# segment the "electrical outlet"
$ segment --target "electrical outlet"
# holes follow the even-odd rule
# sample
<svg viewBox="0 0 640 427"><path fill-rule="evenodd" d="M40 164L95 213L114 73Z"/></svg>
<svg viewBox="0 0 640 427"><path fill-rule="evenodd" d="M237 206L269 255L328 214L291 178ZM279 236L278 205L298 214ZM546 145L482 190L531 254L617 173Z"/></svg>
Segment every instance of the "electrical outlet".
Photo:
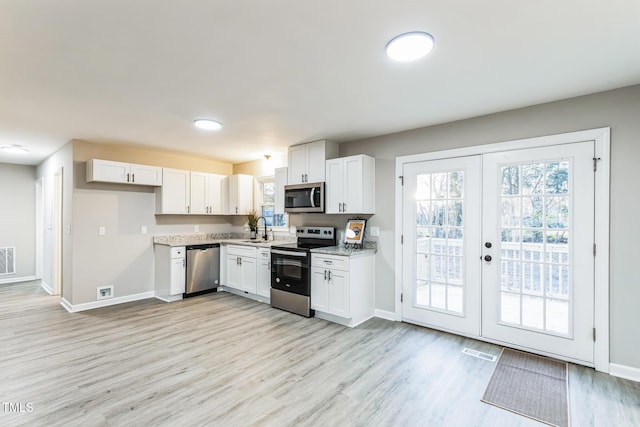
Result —
<svg viewBox="0 0 640 427"><path fill-rule="evenodd" d="M148 231L147 226L143 225L141 227L141 234L147 234Z"/></svg>
<svg viewBox="0 0 640 427"><path fill-rule="evenodd" d="M105 236L106 234L106 228L104 226L100 226L99 229L99 236Z"/></svg>
<svg viewBox="0 0 640 427"><path fill-rule="evenodd" d="M380 233L380 228L377 226L374 226L370 227L370 235L373 237L378 237Z"/></svg>
<svg viewBox="0 0 640 427"><path fill-rule="evenodd" d="M199 232L200 230L200 229L199 225L194 225L194 232Z"/></svg>
<svg viewBox="0 0 640 427"><path fill-rule="evenodd" d="M110 286L98 287L97 290L97 300L108 299L113 297L114 293L114 286L112 285Z"/></svg>

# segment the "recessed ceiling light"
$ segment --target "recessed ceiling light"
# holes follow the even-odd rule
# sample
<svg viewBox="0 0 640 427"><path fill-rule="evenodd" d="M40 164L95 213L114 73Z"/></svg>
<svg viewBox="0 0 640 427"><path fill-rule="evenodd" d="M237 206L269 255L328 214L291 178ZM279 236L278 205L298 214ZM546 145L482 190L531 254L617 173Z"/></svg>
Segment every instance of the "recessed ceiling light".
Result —
<svg viewBox="0 0 640 427"><path fill-rule="evenodd" d="M425 32L408 32L399 35L390 40L386 47L386 54L392 59L398 61L412 61L420 58L428 54L433 49L434 43L434 37Z"/></svg>
<svg viewBox="0 0 640 427"><path fill-rule="evenodd" d="M194 120L194 125L198 128L208 130L217 130L221 129L222 125L218 122L213 120L207 119L196 119L198 120Z"/></svg>
<svg viewBox="0 0 640 427"><path fill-rule="evenodd" d="M13 154L24 154L29 152L29 151L26 147L20 146L22 145L13 144L13 145L1 147L1 150L8 153Z"/></svg>

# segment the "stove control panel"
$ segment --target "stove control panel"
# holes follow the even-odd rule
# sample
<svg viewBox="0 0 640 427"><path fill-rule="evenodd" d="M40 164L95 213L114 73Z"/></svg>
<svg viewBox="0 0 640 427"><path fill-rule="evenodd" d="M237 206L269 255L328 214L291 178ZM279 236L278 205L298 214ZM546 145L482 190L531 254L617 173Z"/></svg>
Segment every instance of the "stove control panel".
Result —
<svg viewBox="0 0 640 427"><path fill-rule="evenodd" d="M297 236L300 237L305 238L332 239L334 238L335 231L335 227L297 227Z"/></svg>

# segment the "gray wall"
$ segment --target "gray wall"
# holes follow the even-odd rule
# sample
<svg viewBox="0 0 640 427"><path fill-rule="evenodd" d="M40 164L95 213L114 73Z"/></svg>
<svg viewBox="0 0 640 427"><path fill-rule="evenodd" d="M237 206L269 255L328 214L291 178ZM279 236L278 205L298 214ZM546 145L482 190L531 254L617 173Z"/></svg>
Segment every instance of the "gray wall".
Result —
<svg viewBox="0 0 640 427"><path fill-rule="evenodd" d="M0 276L0 281L12 281L17 279L35 276L35 254L36 250L35 235L35 167L0 163L0 198L2 205L0 216L0 247L15 247L16 265L16 270L15 274Z"/></svg>
<svg viewBox="0 0 640 427"><path fill-rule="evenodd" d="M340 156L364 153L376 157L376 212L369 224L381 227L376 266L376 309L395 311L394 293L395 179L395 158L399 156L541 136L602 127L611 127L611 145L610 306L610 362L640 368L640 330L637 326L639 319L637 305L640 300L639 271L636 265L640 232L635 220L640 209L640 181L638 174L640 159L640 85L611 91L419 129L342 144L340 148Z"/></svg>

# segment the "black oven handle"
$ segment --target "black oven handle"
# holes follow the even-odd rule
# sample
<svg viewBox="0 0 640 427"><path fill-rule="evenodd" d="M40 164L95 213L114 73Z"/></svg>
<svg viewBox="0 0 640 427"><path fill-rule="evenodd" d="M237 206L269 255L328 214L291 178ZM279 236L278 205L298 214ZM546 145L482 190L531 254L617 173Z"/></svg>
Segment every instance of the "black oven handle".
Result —
<svg viewBox="0 0 640 427"><path fill-rule="evenodd" d="M307 257L307 253L305 252L297 252L280 250L272 249L271 252L273 254L287 255L291 256L302 257Z"/></svg>

